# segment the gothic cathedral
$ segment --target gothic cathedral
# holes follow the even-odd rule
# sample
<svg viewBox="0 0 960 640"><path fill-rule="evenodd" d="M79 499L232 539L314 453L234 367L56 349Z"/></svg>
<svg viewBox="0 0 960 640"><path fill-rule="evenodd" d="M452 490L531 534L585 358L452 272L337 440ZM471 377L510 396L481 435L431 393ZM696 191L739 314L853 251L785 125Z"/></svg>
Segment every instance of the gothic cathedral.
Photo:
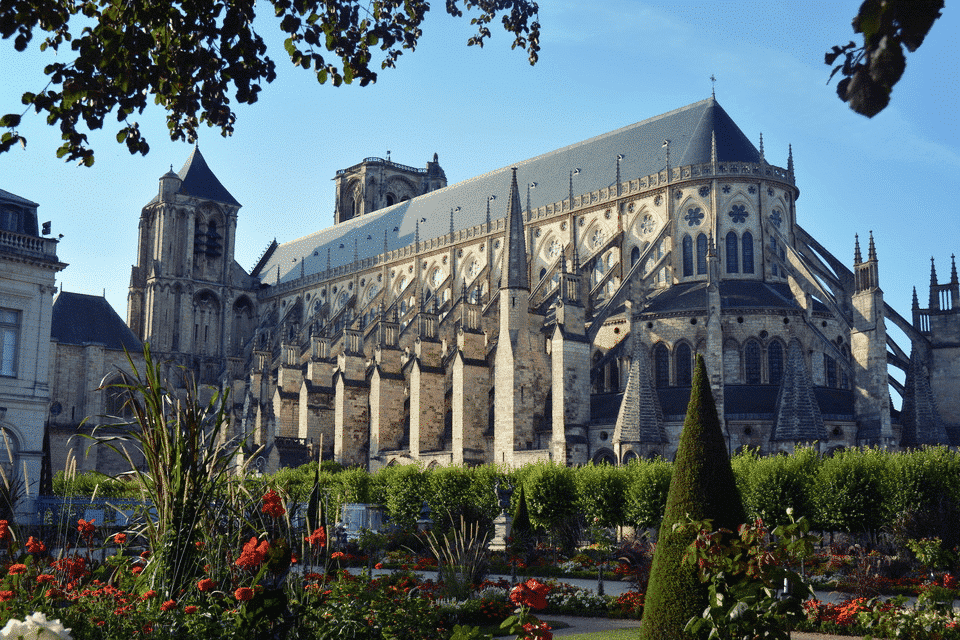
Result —
<svg viewBox="0 0 960 640"><path fill-rule="evenodd" d="M910 322L884 303L877 251L871 234L864 253L855 239L852 268L832 255L799 225L792 151L783 168L770 163L713 98L450 186L435 154L424 170L373 157L337 173L334 226L283 244L272 242L249 274L233 258L240 206L195 149L180 172L161 176L158 195L141 211L138 262L131 272L127 324L174 376L182 369L232 393L232 427L271 469L321 458L372 468L401 463L435 465L553 461L569 465L674 455L688 399L695 353L703 353L731 452L748 445L766 453L789 451L798 443L814 443L823 451L866 444L897 447L960 441L960 410L960 297L956 266L944 285L932 270L928 309L914 301ZM909 350L898 346L885 331L892 322L911 340ZM889 366L907 372L903 385L888 374ZM892 408L891 389L902 397L902 410Z"/></svg>

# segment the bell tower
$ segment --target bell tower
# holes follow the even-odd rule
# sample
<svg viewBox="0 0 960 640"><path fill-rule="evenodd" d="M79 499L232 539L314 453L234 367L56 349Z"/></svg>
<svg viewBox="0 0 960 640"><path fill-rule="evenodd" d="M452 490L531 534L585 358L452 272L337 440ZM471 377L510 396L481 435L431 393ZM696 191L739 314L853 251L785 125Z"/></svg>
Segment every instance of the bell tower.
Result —
<svg viewBox="0 0 960 640"><path fill-rule="evenodd" d="M160 177L158 194L142 209L139 226L137 264L132 268L128 298L128 324L140 340L149 343L157 359L171 360L194 371L200 381L209 382L224 370L225 358L231 350L232 309L235 303L249 302L249 297L240 299L245 282L235 282L234 242L239 204L210 170L199 149L195 148L178 174L171 170Z"/></svg>

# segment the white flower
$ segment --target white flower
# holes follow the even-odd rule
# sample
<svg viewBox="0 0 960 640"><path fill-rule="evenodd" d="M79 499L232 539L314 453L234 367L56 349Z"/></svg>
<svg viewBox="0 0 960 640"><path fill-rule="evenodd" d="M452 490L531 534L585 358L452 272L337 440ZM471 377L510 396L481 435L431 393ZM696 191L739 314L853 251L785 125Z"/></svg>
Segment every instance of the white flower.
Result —
<svg viewBox="0 0 960 640"><path fill-rule="evenodd" d="M63 627L59 619L53 620L48 620L43 612L36 612L26 617L24 621L10 619L0 632L0 639L5 640L73 640L70 630Z"/></svg>

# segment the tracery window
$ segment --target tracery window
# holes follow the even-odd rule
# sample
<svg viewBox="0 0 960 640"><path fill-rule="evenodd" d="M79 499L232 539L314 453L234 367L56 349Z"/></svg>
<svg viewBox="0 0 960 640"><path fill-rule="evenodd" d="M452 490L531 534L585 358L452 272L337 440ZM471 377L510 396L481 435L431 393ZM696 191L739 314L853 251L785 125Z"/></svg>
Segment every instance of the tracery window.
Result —
<svg viewBox="0 0 960 640"><path fill-rule="evenodd" d="M675 350L676 366L676 382L677 386L691 386L692 382L692 355L690 346L685 343L680 343Z"/></svg>
<svg viewBox="0 0 960 640"><path fill-rule="evenodd" d="M739 265L738 254L739 244L737 236L735 232L729 231L726 237L726 273L738 273L739 269Z"/></svg>
<svg viewBox="0 0 960 640"><path fill-rule="evenodd" d="M756 340L751 340L746 343L744 356L745 368L745 382L749 385L756 385L761 384L761 349L759 344Z"/></svg>
<svg viewBox="0 0 960 640"><path fill-rule="evenodd" d="M697 272L699 276L707 273L707 267L706 260L708 240L706 234L700 233L697 238Z"/></svg>
<svg viewBox="0 0 960 640"><path fill-rule="evenodd" d="M640 248L635 245L631 251L631 267L636 264L640 256Z"/></svg>
<svg viewBox="0 0 960 640"><path fill-rule="evenodd" d="M682 242L683 276L685 277L689 277L693 275L693 243L692 239L689 235L685 235Z"/></svg>
<svg viewBox="0 0 960 640"><path fill-rule="evenodd" d="M779 342L773 341L768 348L768 361L769 383L779 385L782 379L783 373L783 348Z"/></svg>
<svg viewBox="0 0 960 640"><path fill-rule="evenodd" d="M743 273L748 274L754 274L754 248L752 235L749 231L745 231L741 239L742 247L742 259Z"/></svg>
<svg viewBox="0 0 960 640"><path fill-rule="evenodd" d="M655 346L654 351L654 375L656 387L661 388L669 386L669 354L666 346L661 343Z"/></svg>

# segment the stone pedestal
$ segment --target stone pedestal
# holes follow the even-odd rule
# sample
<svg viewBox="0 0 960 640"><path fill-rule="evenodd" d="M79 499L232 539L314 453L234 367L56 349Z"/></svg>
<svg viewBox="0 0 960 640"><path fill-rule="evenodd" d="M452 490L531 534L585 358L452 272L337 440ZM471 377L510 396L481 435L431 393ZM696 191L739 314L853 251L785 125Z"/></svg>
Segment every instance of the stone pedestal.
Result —
<svg viewBox="0 0 960 640"><path fill-rule="evenodd" d="M511 534L512 530L512 519L510 515L503 512L494 520L494 532L489 545L490 550L495 551L504 551L507 547L507 541Z"/></svg>

